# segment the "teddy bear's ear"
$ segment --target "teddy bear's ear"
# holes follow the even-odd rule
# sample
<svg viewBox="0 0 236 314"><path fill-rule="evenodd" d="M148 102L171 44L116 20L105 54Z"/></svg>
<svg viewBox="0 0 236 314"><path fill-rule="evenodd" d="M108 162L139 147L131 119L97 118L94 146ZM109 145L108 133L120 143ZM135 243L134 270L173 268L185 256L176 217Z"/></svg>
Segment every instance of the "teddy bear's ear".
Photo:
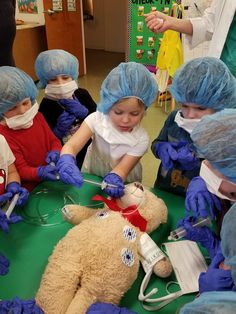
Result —
<svg viewBox="0 0 236 314"><path fill-rule="evenodd" d="M146 232L149 233L153 231L157 228L158 228L160 224L165 223L167 222L168 210L163 200L159 198L151 192L149 190L145 189L145 202L139 207L139 211L143 218L147 219L147 227Z"/></svg>

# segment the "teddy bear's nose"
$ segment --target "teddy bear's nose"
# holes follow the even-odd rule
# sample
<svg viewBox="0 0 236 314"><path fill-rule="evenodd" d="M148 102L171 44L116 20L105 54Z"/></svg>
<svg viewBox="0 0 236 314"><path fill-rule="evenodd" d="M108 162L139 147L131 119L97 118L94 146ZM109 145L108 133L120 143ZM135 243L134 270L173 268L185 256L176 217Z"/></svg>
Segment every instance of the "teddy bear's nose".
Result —
<svg viewBox="0 0 236 314"><path fill-rule="evenodd" d="M135 187L136 187L142 191L144 191L144 189L143 185L139 182L136 182L134 183Z"/></svg>

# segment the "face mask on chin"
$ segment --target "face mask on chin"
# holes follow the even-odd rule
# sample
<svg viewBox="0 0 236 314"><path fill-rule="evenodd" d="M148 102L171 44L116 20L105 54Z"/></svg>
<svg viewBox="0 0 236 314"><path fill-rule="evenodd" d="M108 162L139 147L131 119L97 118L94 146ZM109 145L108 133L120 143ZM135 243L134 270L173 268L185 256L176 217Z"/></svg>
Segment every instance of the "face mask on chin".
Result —
<svg viewBox="0 0 236 314"><path fill-rule="evenodd" d="M47 98L55 100L63 99L67 99L72 98L73 95L75 90L78 89L77 81L73 80L69 82L64 84L48 84L45 89L45 94Z"/></svg>
<svg viewBox="0 0 236 314"><path fill-rule="evenodd" d="M183 117L182 118L181 111L176 112L175 121L176 122L178 126L182 128L190 134L192 134L191 133L193 129L201 119L187 119Z"/></svg>
<svg viewBox="0 0 236 314"><path fill-rule="evenodd" d="M227 199L227 200L235 202L235 199L227 197L226 195L222 194L219 190L222 183L224 179L221 178L216 175L207 165L205 161L203 161L201 165L200 172L200 177L205 181L208 191L222 199Z"/></svg>
<svg viewBox="0 0 236 314"><path fill-rule="evenodd" d="M37 102L36 100L33 106L23 114L19 115L16 115L10 118L8 118L4 117L5 122L6 124L10 129L17 130L30 128L33 124L33 120L36 115L38 112L39 106Z"/></svg>

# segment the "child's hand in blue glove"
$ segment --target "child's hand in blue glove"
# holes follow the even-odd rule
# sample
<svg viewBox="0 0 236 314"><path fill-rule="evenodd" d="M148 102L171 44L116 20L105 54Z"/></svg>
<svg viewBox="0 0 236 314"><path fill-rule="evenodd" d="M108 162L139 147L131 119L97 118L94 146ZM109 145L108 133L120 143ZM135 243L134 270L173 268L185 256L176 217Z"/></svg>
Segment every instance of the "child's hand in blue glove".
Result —
<svg viewBox="0 0 236 314"><path fill-rule="evenodd" d="M56 167L51 165L46 165L48 166L41 166L37 168L37 173L38 177L42 180L46 180L53 181L58 180L58 175Z"/></svg>
<svg viewBox="0 0 236 314"><path fill-rule="evenodd" d="M49 164L53 163L55 166L60 157L60 153L59 151L55 151L51 150L53 151L49 151L46 158L46 163Z"/></svg>
<svg viewBox="0 0 236 314"><path fill-rule="evenodd" d="M53 130L54 134L59 138L61 138L66 135L66 134L70 129L74 122L75 122L76 118L73 114L71 114L66 111L64 111L59 117L57 121L57 125L56 126Z"/></svg>
<svg viewBox="0 0 236 314"><path fill-rule="evenodd" d="M208 209L210 212L211 218L215 220L215 208L219 211L221 211L221 205L220 201L217 196L209 192L206 185L205 181L199 176L192 179L188 187L186 192L185 205L185 209L188 215L191 211L194 213L194 216L207 218L208 214Z"/></svg>
<svg viewBox="0 0 236 314"><path fill-rule="evenodd" d="M157 142L154 146L153 151L155 156L161 160L163 166L167 171L173 168L174 163L172 162L177 160L178 156L176 149L176 148L178 144L177 143L163 142Z"/></svg>
<svg viewBox="0 0 236 314"><path fill-rule="evenodd" d="M124 195L124 189L125 187L123 181L121 177L115 173L113 173L111 172L104 176L102 185L103 184L105 186L104 191L107 194L112 197L117 198L118 198Z"/></svg>
<svg viewBox="0 0 236 314"><path fill-rule="evenodd" d="M88 110L84 105L82 105L76 97L73 97L73 99L61 99L58 101L60 105L62 105L68 113L72 114L77 118L83 119L87 116L89 111Z"/></svg>
<svg viewBox="0 0 236 314"><path fill-rule="evenodd" d="M9 265L10 265L9 261L4 255L0 254L0 275L6 275L8 273L9 269Z"/></svg>
<svg viewBox="0 0 236 314"><path fill-rule="evenodd" d="M10 182L6 187L6 194L10 193L11 194L11 198L10 196L9 201L15 194L19 194L19 197L16 204L18 206L20 206L26 203L28 199L29 195L29 194L28 190L22 187L21 186L18 182Z"/></svg>

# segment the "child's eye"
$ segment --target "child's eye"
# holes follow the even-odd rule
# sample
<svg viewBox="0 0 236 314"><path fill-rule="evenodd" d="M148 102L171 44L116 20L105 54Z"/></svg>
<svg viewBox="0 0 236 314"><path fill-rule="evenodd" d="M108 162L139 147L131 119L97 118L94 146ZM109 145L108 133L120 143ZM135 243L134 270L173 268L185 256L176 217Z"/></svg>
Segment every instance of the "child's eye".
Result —
<svg viewBox="0 0 236 314"><path fill-rule="evenodd" d="M138 116L139 114L139 112L132 112L131 115L134 116Z"/></svg>
<svg viewBox="0 0 236 314"><path fill-rule="evenodd" d="M113 112L117 115L121 115L123 113L120 111L115 111Z"/></svg>

